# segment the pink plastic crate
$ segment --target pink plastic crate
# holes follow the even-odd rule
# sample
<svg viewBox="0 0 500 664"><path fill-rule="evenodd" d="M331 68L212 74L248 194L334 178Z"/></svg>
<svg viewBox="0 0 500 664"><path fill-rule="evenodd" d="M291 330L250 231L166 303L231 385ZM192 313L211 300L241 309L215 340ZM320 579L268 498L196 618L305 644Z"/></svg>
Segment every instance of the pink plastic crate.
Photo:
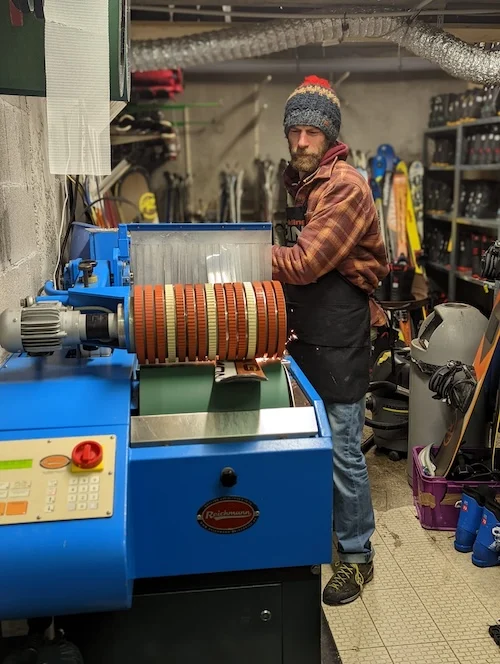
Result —
<svg viewBox="0 0 500 664"><path fill-rule="evenodd" d="M460 509L454 505L461 500L463 487L475 487L483 485L488 485L500 492L500 483L490 482L478 482L470 481L458 482L440 477L432 478L424 475L418 461L418 455L423 447L415 447L413 451L413 499L422 528L434 530L456 530Z"/></svg>

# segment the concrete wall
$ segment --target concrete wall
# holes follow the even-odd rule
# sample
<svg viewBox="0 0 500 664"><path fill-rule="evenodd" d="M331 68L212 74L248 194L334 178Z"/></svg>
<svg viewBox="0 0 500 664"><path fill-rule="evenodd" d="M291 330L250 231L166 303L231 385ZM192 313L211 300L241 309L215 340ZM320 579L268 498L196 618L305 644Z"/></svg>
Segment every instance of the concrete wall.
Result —
<svg viewBox="0 0 500 664"><path fill-rule="evenodd" d="M35 295L45 280L51 276L56 259L57 234L61 217L60 181L49 173L47 163L45 101L40 99L6 96L0 98L0 311L7 307L18 305L21 296ZM0 362L3 353L0 347Z"/></svg>
<svg viewBox="0 0 500 664"><path fill-rule="evenodd" d="M253 83L212 83L190 82L188 77L184 94L178 102L223 102L221 109L197 108L190 109L192 169L195 184L194 201L202 199L204 203L214 205L218 194L218 173L225 168L244 167L250 181L255 173L253 163L254 157L269 158L275 162L288 157L288 151L282 128L283 111L286 99L298 81L281 82L275 79L270 83L257 86ZM403 159L410 160L421 157L423 132L427 125L430 98L438 93L463 91L466 87L465 82L446 77L409 80L380 81L368 80L342 83L338 90L342 103L342 138L352 148L374 153L381 143L391 143ZM182 173L185 168L184 143L177 168ZM183 118L179 111L173 118L179 122Z"/></svg>

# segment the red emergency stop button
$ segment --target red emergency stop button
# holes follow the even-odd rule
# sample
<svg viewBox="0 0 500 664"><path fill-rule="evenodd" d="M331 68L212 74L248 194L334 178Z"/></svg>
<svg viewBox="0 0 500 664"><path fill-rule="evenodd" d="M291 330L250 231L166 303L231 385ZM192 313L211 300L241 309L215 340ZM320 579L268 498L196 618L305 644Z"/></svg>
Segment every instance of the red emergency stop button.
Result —
<svg viewBox="0 0 500 664"><path fill-rule="evenodd" d="M72 452L72 460L75 465L76 466L83 469L92 469L98 466L102 462L103 456L103 450L101 445L95 441L87 440L89 441L84 441L76 445Z"/></svg>

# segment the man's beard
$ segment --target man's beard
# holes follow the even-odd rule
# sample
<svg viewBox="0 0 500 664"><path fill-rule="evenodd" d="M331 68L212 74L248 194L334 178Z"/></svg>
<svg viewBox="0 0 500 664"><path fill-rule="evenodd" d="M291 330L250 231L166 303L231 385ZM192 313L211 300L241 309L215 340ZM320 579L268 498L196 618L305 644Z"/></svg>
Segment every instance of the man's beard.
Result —
<svg viewBox="0 0 500 664"><path fill-rule="evenodd" d="M318 152L312 152L299 148L294 151L290 150L291 154L291 164L299 173L311 174L317 170L324 156L328 150L328 145L327 144Z"/></svg>

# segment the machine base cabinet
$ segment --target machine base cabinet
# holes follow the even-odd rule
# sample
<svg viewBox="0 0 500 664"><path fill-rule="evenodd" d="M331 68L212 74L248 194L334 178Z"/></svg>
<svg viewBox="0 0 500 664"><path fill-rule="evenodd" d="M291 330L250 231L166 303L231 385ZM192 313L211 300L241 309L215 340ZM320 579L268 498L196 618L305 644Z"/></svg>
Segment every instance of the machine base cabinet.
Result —
<svg viewBox="0 0 500 664"><path fill-rule="evenodd" d="M132 609L128 611L82 615L59 618L56 623L65 630L67 638L80 648L86 664L202 664L321 664L321 577L319 568L299 568L184 578L154 579L136 582Z"/></svg>

